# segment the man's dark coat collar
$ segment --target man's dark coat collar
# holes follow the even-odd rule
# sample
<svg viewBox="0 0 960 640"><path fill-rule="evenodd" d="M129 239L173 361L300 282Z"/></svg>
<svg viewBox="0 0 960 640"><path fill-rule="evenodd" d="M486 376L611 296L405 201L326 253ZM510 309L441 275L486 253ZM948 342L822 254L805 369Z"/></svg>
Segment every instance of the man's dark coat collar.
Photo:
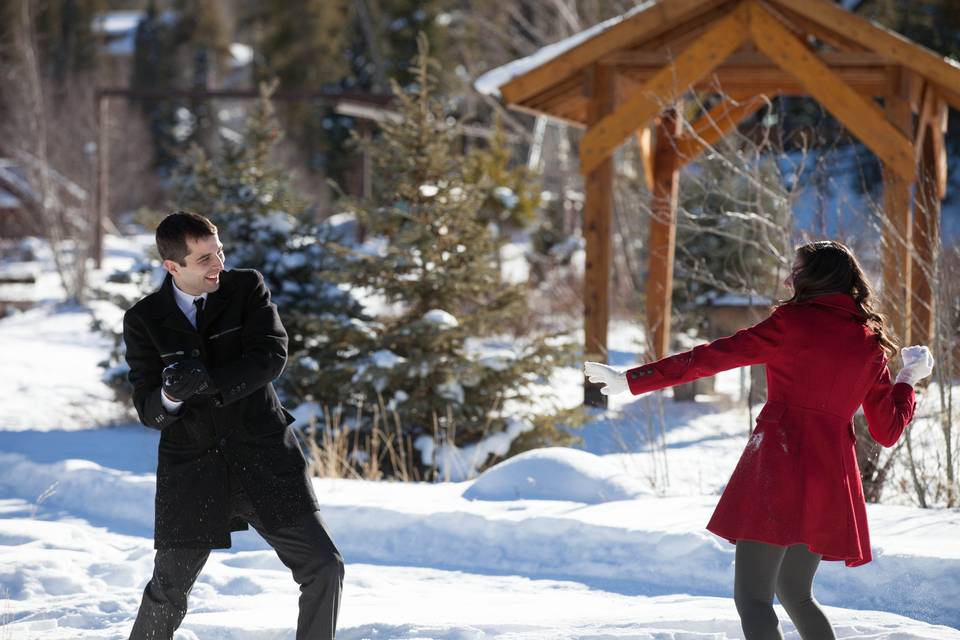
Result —
<svg viewBox="0 0 960 640"><path fill-rule="evenodd" d="M231 271L223 271L220 275L220 287L214 292L208 294L205 302L202 325L195 329L186 318L176 303L171 274L167 273L159 290L150 296L150 315L157 318L165 318L164 323L165 327L179 331L204 333L205 328L225 309L236 288L236 277Z"/></svg>

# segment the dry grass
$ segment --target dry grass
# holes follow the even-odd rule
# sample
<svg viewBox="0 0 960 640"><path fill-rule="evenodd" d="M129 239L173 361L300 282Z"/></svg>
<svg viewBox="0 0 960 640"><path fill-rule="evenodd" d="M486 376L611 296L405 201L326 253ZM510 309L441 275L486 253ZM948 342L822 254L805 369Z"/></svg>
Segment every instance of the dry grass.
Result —
<svg viewBox="0 0 960 640"><path fill-rule="evenodd" d="M398 412L386 409L381 396L375 406L370 426L362 429L352 428L343 418L344 414L342 406L337 406L332 412L328 406L323 407L324 424L322 430L317 428L316 420L312 420L306 430L306 443L310 456L309 473L316 477L380 480L386 477L405 482L412 481L430 480L436 469L428 469L425 474L417 465L412 436L404 433ZM363 424L363 406L357 406L355 424Z"/></svg>

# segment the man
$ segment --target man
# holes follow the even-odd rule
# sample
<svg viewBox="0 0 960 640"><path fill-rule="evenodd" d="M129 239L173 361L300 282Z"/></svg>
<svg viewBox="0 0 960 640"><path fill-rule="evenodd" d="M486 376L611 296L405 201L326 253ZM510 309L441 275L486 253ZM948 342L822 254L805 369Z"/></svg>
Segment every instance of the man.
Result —
<svg viewBox="0 0 960 640"><path fill-rule="evenodd" d="M281 373L287 358L287 336L261 275L253 270L226 270L217 228L204 216L178 211L166 217L156 229L156 245L168 273L160 289L136 303L124 316L124 337L135 406L143 425L160 430L155 511L155 560L153 576L146 586L130 639L171 639L186 613L188 595L212 548L230 548L230 532L253 527L275 550L300 587L297 640L334 638L343 576L343 562L319 514L302 451L289 425L294 420L279 402L271 382Z"/></svg>

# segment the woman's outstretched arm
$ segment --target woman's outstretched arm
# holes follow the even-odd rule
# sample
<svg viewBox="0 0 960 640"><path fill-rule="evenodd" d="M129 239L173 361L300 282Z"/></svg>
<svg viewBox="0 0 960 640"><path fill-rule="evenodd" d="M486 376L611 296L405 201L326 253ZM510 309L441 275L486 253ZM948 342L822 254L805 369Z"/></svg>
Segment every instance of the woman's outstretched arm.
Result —
<svg viewBox="0 0 960 640"><path fill-rule="evenodd" d="M635 395L689 382L699 378L711 376L721 371L766 362L781 342L784 329L783 307L778 307L768 318L753 326L740 330L733 335L715 340L707 344L697 346L690 350L627 370L626 377L630 391Z"/></svg>

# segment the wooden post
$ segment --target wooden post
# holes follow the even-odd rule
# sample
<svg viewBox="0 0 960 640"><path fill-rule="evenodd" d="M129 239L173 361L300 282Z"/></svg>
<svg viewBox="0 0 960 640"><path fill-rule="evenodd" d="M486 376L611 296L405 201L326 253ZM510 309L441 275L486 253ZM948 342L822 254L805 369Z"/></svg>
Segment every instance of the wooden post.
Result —
<svg viewBox="0 0 960 640"><path fill-rule="evenodd" d="M884 213L883 236L883 281L882 300L884 312L890 321L893 332L903 345L908 345L911 340L910 320L912 316L910 309L911 269L910 251L911 243L910 209L911 203L911 183L884 163L882 168ZM890 86L885 99L884 109L887 120L910 139L913 140L913 119L909 98L909 84L905 73L893 67L890 73Z"/></svg>
<svg viewBox="0 0 960 640"><path fill-rule="evenodd" d="M649 126L645 126L637 131L636 136L638 146L639 162L641 170L643 174L645 183L649 191L653 191L653 160L652 137L652 131Z"/></svg>
<svg viewBox="0 0 960 640"><path fill-rule="evenodd" d="M936 147L932 137L940 132L931 125L922 139L922 148L915 199L912 235L914 251L911 269L912 291L910 310L912 315L910 342L915 344L930 345L935 335L935 317L936 309L933 283L935 279L940 240L939 235L940 201L938 194Z"/></svg>
<svg viewBox="0 0 960 640"><path fill-rule="evenodd" d="M96 151L96 163L97 169L96 192L93 216L93 224L92 253L97 270L102 267L104 252L104 226L109 208L109 114L108 110L109 98L98 91L95 95L96 105L95 111L97 136Z"/></svg>
<svg viewBox="0 0 960 640"><path fill-rule="evenodd" d="M609 155L587 174L584 213L584 234L586 242L586 257L584 287L584 298L585 360L607 362L607 340L609 309L609 278L611 263L611 234L613 174L613 159ZM614 90L614 71L605 65L595 65L592 70L588 116L588 128L613 111L615 101ZM605 407L608 399L599 392L599 386L584 380L584 403L591 406Z"/></svg>
<svg viewBox="0 0 960 640"><path fill-rule="evenodd" d="M654 158L654 185L651 198L651 218L649 244L648 288L646 294L646 307L647 333L653 358L658 359L664 357L669 352L673 271L676 231L676 214L678 199L678 175L681 162L676 150L676 139L680 133L681 122L677 107L669 109L661 115L657 128Z"/></svg>

